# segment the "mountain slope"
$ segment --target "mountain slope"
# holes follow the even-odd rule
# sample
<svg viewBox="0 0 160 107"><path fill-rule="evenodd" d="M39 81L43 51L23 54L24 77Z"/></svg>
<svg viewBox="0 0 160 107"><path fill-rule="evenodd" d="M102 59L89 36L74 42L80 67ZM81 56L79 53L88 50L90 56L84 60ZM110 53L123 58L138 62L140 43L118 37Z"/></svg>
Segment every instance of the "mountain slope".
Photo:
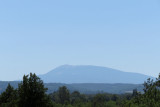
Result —
<svg viewBox="0 0 160 107"><path fill-rule="evenodd" d="M40 78L46 83L127 83L140 84L147 80L148 78L152 78L152 77L145 75L137 73L125 72L118 70L105 67L95 66L88 65L80 66L63 65L63 66L58 67L51 71L43 75L39 75Z"/></svg>

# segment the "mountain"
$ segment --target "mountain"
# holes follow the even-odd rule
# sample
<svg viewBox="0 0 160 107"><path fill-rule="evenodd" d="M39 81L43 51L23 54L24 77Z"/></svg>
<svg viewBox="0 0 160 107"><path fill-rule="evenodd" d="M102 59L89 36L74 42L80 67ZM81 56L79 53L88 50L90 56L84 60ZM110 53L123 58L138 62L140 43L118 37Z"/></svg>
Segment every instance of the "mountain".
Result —
<svg viewBox="0 0 160 107"><path fill-rule="evenodd" d="M124 83L139 84L143 83L149 78L153 78L153 77L142 74L129 72L125 72L118 70L110 68L98 66L86 65L76 66L68 65L65 65L58 67L47 73L43 75L39 75L40 78L46 83Z"/></svg>

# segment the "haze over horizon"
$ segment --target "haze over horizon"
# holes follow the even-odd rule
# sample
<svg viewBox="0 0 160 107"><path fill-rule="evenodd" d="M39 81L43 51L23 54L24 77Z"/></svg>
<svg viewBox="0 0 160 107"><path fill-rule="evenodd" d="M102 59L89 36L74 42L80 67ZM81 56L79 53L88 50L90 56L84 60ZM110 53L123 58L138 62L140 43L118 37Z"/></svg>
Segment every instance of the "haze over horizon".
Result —
<svg viewBox="0 0 160 107"><path fill-rule="evenodd" d="M23 75L32 72L36 73L37 75L44 74L57 67L65 64L74 65L91 65L102 66L120 70L122 71L139 73L151 76L157 77L160 71L160 30L160 1L156 0L152 1L148 0L136 0L132 1L124 0L118 0L110 1L102 0L98 1L94 0L84 0L78 1L72 0L54 1L50 0L46 1L40 0L26 0L28 1L11 0L4 1L0 1L0 11L1 15L0 20L0 80L17 80L21 79Z"/></svg>

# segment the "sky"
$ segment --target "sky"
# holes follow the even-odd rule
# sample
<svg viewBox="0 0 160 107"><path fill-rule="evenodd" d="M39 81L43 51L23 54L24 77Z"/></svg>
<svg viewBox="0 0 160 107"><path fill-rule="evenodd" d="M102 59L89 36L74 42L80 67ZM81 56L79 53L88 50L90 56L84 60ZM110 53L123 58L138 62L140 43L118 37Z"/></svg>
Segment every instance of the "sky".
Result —
<svg viewBox="0 0 160 107"><path fill-rule="evenodd" d="M64 64L75 65L91 65L104 66L128 72L135 72L157 77L160 71L160 0L24 0L0 0L0 80L6 81L17 80L21 79L23 75L32 72L36 73L37 75L44 74L57 67Z"/></svg>

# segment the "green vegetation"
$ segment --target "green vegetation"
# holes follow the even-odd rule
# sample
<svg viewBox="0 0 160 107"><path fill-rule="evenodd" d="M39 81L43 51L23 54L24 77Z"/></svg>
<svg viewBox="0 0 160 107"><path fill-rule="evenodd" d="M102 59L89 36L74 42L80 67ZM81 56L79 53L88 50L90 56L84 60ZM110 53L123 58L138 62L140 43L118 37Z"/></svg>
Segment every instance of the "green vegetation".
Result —
<svg viewBox="0 0 160 107"><path fill-rule="evenodd" d="M9 83L8 86L6 90L0 95L0 105L3 107L16 107L18 97L17 90L14 90L14 89Z"/></svg>
<svg viewBox="0 0 160 107"><path fill-rule="evenodd" d="M134 94L136 94L134 98L127 102L127 105L133 107L131 106L136 107L159 107L160 105L160 74L159 76L154 82L153 78L151 81L150 77L145 83L144 81L144 92L143 94L139 93L135 93L134 91Z"/></svg>
<svg viewBox="0 0 160 107"><path fill-rule="evenodd" d="M160 74L159 76L155 81L150 79L143 83L144 87L144 92L142 93L137 91L137 89L134 89L132 94L110 94L106 93L92 94L83 94L78 91L69 91L66 86L60 86L58 90L53 92L49 94L45 93L47 92L47 88L45 88L45 87L42 80L34 74L30 73L30 75L24 75L23 80L21 83L20 82L18 86L15 90L9 83L6 89L0 96L0 107L159 107L160 105Z"/></svg>

